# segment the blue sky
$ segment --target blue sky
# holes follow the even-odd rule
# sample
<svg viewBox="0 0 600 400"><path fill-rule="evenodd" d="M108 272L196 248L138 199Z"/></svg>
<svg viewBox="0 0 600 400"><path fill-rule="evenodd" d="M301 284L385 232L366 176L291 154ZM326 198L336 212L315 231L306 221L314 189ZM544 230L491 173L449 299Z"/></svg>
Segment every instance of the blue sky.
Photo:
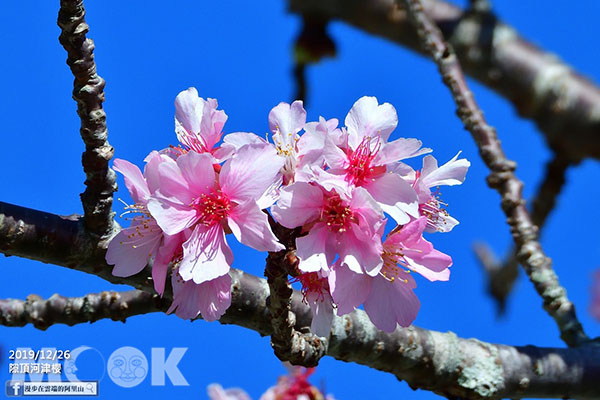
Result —
<svg viewBox="0 0 600 400"><path fill-rule="evenodd" d="M178 92L194 85L202 96L216 98L229 116L225 132L251 131L261 135L268 131L268 110L293 96L291 45L299 26L298 17L286 13L284 2L200 1L146 2L86 1L87 18L95 44L98 71L106 80L106 108L110 142L115 148L115 156L141 165L149 151L177 143L173 130L174 99ZM454 257L450 282L431 283L419 278L417 292L422 304L415 325L494 342L521 345L563 346L553 322L541 308L541 301L530 284L522 275L508 304L508 316L496 319L494 303L485 295L485 280L471 249L473 241L484 240L502 255L512 243L496 194L484 184L487 172L470 137L454 114L454 105L433 64L403 48L336 22L329 29L338 47L338 56L308 70L309 94L307 112L310 121L322 116L343 120L354 101L366 94L395 105L400 121L392 137L418 137L443 163L459 151L473 163L464 185L442 190L443 199L461 224L448 234L427 236L437 248ZM66 54L58 42L58 1L8 2L0 19L0 55L0 121L3 149L0 200L59 214L81 213L78 194L84 190L80 156L84 146L78 134L79 122L71 95L73 78L65 62ZM8 379L7 351L18 347L70 349L85 345L97 350L82 354L79 378L99 379L111 354L122 346L136 346L150 362L152 348L188 348L178 366L190 386L151 386L150 376L133 388L118 387L106 375L100 382L101 399L143 396L150 400L170 396L206 399L205 387L212 382L245 388L255 399L285 371L270 349L269 340L243 328L199 321L192 323L170 316L155 314L130 318L125 324L106 320L72 327L54 326L43 332L31 328L0 328L2 355L0 383ZM597 183L600 170L597 161L586 161L569 171L566 187L541 239L589 334L599 336L600 324L587 314L591 272L599 267L598 231L592 222L594 204L600 195ZM591 19L600 12L600 3L589 1L549 7L546 1L495 2L497 14L530 40L553 52L595 81L600 81L597 55L584 38L598 37L600 27ZM526 182L524 193L530 198L543 175L543 166L551 156L533 123L517 118L512 106L483 86L471 81L475 95L490 122L497 129L508 157L518 162L517 175ZM129 290L84 273L13 257L0 257L0 298L24 298L30 294L76 296L104 290ZM325 357L312 380L340 399L434 398L429 392L413 391L390 375ZM263 270L265 254L237 246L234 266L260 276ZM130 199L120 177L118 198Z"/></svg>

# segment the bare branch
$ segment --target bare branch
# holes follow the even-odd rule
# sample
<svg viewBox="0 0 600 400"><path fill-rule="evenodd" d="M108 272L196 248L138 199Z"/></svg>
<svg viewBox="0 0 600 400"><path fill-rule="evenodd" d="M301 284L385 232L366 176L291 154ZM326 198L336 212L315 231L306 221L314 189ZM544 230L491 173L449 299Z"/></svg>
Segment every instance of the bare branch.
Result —
<svg viewBox="0 0 600 400"><path fill-rule="evenodd" d="M520 347L491 344L472 339L462 339L453 334L425 330L417 327L400 328L390 335L379 331L371 324L364 311L358 310L334 320L327 351L328 355L343 361L354 362L393 374L416 388L430 390L447 397L458 397L466 399L485 399L543 397L599 398L600 392L597 377L600 372L600 346L592 343L584 347L571 349L541 348L532 346ZM106 273L110 268L99 254L86 254L87 244L79 241L83 228L77 221L0 202L0 252L9 255L17 255L74 269L94 273L114 283L126 283L149 292L154 289L148 284L150 271L146 271L127 279L114 277ZM232 305L219 322L226 324L234 324L255 330L262 335L271 335L273 331L268 304L269 289L266 280L233 269L230 273L232 277ZM310 309L302 300L301 294L293 292L290 309L296 315L296 329L310 325ZM171 300L171 292L165 292L164 299ZM71 247L61 246L70 241Z"/></svg>
<svg viewBox="0 0 600 400"><path fill-rule="evenodd" d="M513 174L517 164L506 158L504 154L494 128L487 124L468 87L457 58L445 41L441 32L424 11L420 0L402 0L414 25L423 46L437 64L443 80L450 90L457 107L457 114L478 145L480 154L491 172L487 179L489 186L496 189L502 197L501 204L516 245L518 257L531 281L542 298L545 310L555 319L561 333L561 338L570 346L577 346L589 341L576 315L574 306L567 297L566 290L561 286L553 269L551 259L546 256L537 238L538 229L532 221L522 197L522 182Z"/></svg>
<svg viewBox="0 0 600 400"><path fill-rule="evenodd" d="M74 83L73 97L77 104L77 112L81 120L80 134L85 144L85 150L82 156L82 162L86 176L86 189L81 195L84 212L84 224L88 231L102 238L110 234L113 229L112 194L117 190L115 173L109 167L108 163L113 156L114 150L107 140L106 116L102 106L104 99L104 91L105 82L96 72L96 66L93 53L94 45L91 39L85 38L89 28L84 19L85 13L82 0L61 0L61 5L58 17L58 24L61 29L60 42L68 54L67 62L75 78Z"/></svg>
<svg viewBox="0 0 600 400"><path fill-rule="evenodd" d="M518 267L517 250L513 247L506 259L502 262L498 261L489 247L480 243L474 246L479 260L488 274L488 292L497 302L499 315L503 313L505 309L506 300L518 276ZM557 197L560 193L565 182L565 175L568 168L572 163L560 154L555 154L552 160L547 164L545 176L532 203L531 212L532 223L538 227L538 235L540 235L548 216L555 207Z"/></svg>
<svg viewBox="0 0 600 400"><path fill-rule="evenodd" d="M574 71L555 55L545 52L518 35L514 29L498 21L490 13L464 12L459 8L442 0L424 0L423 4L427 15L436 23L455 50L466 72L511 101L522 117L533 119L544 134L548 143L555 151L575 160L590 157L600 159L600 88ZM373 34L384 37L420 52L419 40L408 22L405 11L395 5L395 0L288 0L290 10L301 14L314 13L330 19L339 19Z"/></svg>
<svg viewBox="0 0 600 400"><path fill-rule="evenodd" d="M80 297L69 298L56 294L45 300L36 295L29 295L25 301L14 299L0 300L0 325L18 327L32 324L38 329L45 330L50 326L56 324L65 324L71 326L82 323L91 322L106 318L124 322L130 316L138 315L167 310L168 304L157 295L137 290L123 292L107 291L99 293L93 293Z"/></svg>

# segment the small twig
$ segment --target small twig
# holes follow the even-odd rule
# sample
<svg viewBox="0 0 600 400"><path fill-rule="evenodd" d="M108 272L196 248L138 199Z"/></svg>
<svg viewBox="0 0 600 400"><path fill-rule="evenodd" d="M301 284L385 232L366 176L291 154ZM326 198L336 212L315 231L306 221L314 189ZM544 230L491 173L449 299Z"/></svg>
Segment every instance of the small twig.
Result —
<svg viewBox="0 0 600 400"><path fill-rule="evenodd" d="M168 302L155 295L140 290L133 290L124 292L107 291L99 293L88 294L82 297L74 297L70 298L55 294L46 300L36 295L29 295L25 301L16 299L0 300L0 325L15 327L21 327L32 323L36 329L46 330L50 326L56 324L65 324L71 326L77 324L89 322L91 323L101 319L108 318L117 321L125 321L127 317L155 312L164 311L168 308Z"/></svg>
<svg viewBox="0 0 600 400"><path fill-rule="evenodd" d="M517 250L513 247L505 260L501 264L495 257L492 250L486 244L476 243L474 249L480 262L488 274L488 292L497 302L499 315L504 314L507 298L518 276L518 267ZM556 200L564 185L566 172L572 162L562 155L555 153L553 158L546 166L546 174L532 203L531 216L532 221L538 228L538 235L540 235L548 216L555 207Z"/></svg>
<svg viewBox="0 0 600 400"><path fill-rule="evenodd" d="M274 232L282 243L286 246L286 250L282 250L278 252L270 252L266 261L265 274L270 289L269 306L273 331L271 338L271 343L276 356L283 361L288 361L293 364L308 367L316 366L320 359L327 353L327 342L313 334L305 334L295 330L296 316L292 310L292 296L294 292L288 279L288 273L295 274L296 265L298 261L295 255L295 239L298 235L298 230L287 229L278 224L269 216L270 222Z"/></svg>
<svg viewBox="0 0 600 400"><path fill-rule="evenodd" d="M68 53L67 62L75 78L74 83L73 97L77 104L77 112L81 120L80 134L85 144L85 150L82 156L82 162L86 178L86 189L81 195L84 212L84 224L89 232L96 235L101 239L112 233L113 226L112 197L117 188L114 171L110 169L108 163L113 156L114 150L107 140L106 116L102 106L104 99L104 91L105 82L96 72L96 66L93 53L94 47L93 41L85 37L90 28L84 20L85 12L82 0L61 0L58 21L61 31L59 41Z"/></svg>
<svg viewBox="0 0 600 400"><path fill-rule="evenodd" d="M469 89L457 58L444 39L439 29L425 13L420 0L403 0L408 16L415 27L422 46L437 64L443 80L450 90L457 106L457 114L477 144L481 157L491 171L487 179L489 186L496 189L502 197L501 204L518 250L518 257L531 281L543 300L545 310L554 318L560 330L562 339L570 346L577 346L589 341L576 315L574 305L567 297L566 290L561 286L553 269L551 259L546 256L537 238L537 228L532 221L522 197L523 183L515 177L516 162L506 159L494 128L487 124Z"/></svg>

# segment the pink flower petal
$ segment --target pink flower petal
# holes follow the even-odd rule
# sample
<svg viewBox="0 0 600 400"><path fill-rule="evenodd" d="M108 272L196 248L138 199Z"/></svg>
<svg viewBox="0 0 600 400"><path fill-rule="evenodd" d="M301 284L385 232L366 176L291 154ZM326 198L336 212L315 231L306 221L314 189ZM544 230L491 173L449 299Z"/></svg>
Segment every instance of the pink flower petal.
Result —
<svg viewBox="0 0 600 400"><path fill-rule="evenodd" d="M137 166L123 159L115 159L113 163L113 169L123 174L126 186L134 202L140 204L146 204L150 195L150 194L146 180Z"/></svg>
<svg viewBox="0 0 600 400"><path fill-rule="evenodd" d="M192 193L196 197L210 192L211 188L215 187L215 175L213 167L213 158L210 154L204 153L201 154L191 151L186 154L178 158L176 162L181 172L181 176L186 180L189 193ZM161 192L163 192L161 184ZM161 173L161 180L163 175Z"/></svg>
<svg viewBox="0 0 600 400"><path fill-rule="evenodd" d="M231 285L231 279L228 274L218 278L201 284L197 284L192 281L183 281L175 272L172 279L173 291L173 301L167 313L171 313L175 311L176 315L184 319L192 319L201 314L204 319L208 321L214 321L220 318L231 305L231 297L230 293Z"/></svg>
<svg viewBox="0 0 600 400"><path fill-rule="evenodd" d="M311 332L320 337L329 337L332 325L334 313L331 298L327 295L323 296L313 292L309 292L306 297L306 299L311 309L312 315Z"/></svg>
<svg viewBox="0 0 600 400"><path fill-rule="evenodd" d="M166 234L173 235L177 234L185 229L194 225L198 219L196 209L190 208L189 203L182 204L178 199L163 197L159 190L152 199L148 202L148 209L157 222L160 227Z"/></svg>
<svg viewBox="0 0 600 400"><path fill-rule="evenodd" d="M401 160L418 156L432 152L432 150L428 148L421 148L422 142L419 140L412 138L401 138L385 144L381 149L373 162L378 165L394 163Z"/></svg>
<svg viewBox="0 0 600 400"><path fill-rule="evenodd" d="M398 120L395 108L391 104L387 103L380 105L375 97L364 96L357 100L348 114L345 120L345 124L348 130L350 146L354 149L361 142L363 138L368 136L373 137L380 135L382 141L386 142L392 131L396 128Z"/></svg>
<svg viewBox="0 0 600 400"><path fill-rule="evenodd" d="M205 320L211 322L219 319L224 314L231 304L231 277L227 274L213 280L201 284L198 296L198 302L200 313Z"/></svg>
<svg viewBox="0 0 600 400"><path fill-rule="evenodd" d="M464 182L470 163L467 159L462 159L458 160L459 153L445 164L440 167L437 166L437 162L433 156L426 156L423 160L423 168L421 173L423 184L430 188L432 187L444 185L449 185L449 186L462 184Z"/></svg>
<svg viewBox="0 0 600 400"><path fill-rule="evenodd" d="M351 312L366 300L371 289L373 278L365 274L359 274L352 271L343 263L337 262L329 274L328 279L332 297L337 307L337 315L343 315Z"/></svg>
<svg viewBox="0 0 600 400"><path fill-rule="evenodd" d="M144 169L144 174L150 194L152 194L156 192L160 186L159 165L163 162L169 162L169 157L156 151L152 151L146 158L145 160L147 164Z"/></svg>
<svg viewBox="0 0 600 400"><path fill-rule="evenodd" d="M270 227L267 216L258 206L255 202L248 201L237 206L230 212L228 224L235 237L243 244L259 251L269 251L273 252L285 249L285 247L281 244L273 233Z"/></svg>
<svg viewBox="0 0 600 400"><path fill-rule="evenodd" d="M197 90L191 87L186 90L179 93L175 101L175 110L176 108L175 118L179 123L188 133L193 134L193 133L198 134L201 130L201 125L203 114L204 105L205 101L201 98L199 98Z"/></svg>
<svg viewBox="0 0 600 400"><path fill-rule="evenodd" d="M180 249L182 244L185 239L183 234L179 234L177 235L163 235L163 242L158 249L152 268L152 275L154 283L154 287L158 294L162 296L163 295L165 283L169 265L173 259L175 255Z"/></svg>
<svg viewBox="0 0 600 400"><path fill-rule="evenodd" d="M333 260L328 260L327 253L327 243L329 234L330 234L327 228L324 224L316 224L307 235L296 239L296 243L297 249L296 254L301 260L298 268L303 272L316 272L322 270L327 271L330 264Z"/></svg>
<svg viewBox="0 0 600 400"><path fill-rule="evenodd" d="M361 228L357 225L353 224L348 232L340 236L340 244L338 249L340 260L348 266L354 273L365 273L371 276L377 275L383 266L383 260L381 255L383 251L382 245L379 236Z"/></svg>
<svg viewBox="0 0 600 400"><path fill-rule="evenodd" d="M255 201L260 198L276 179L285 162L284 158L278 156L273 146L267 144L255 145L254 144L242 147L233 158L226 162L222 168L219 179L222 190L230 200L240 203L249 200Z"/></svg>
<svg viewBox="0 0 600 400"><path fill-rule="evenodd" d="M325 140L323 151L323 156L328 166L332 169L337 170L337 169L342 170L346 168L349 164L348 158L347 154L336 145L330 135Z"/></svg>
<svg viewBox="0 0 600 400"><path fill-rule="evenodd" d="M318 187L305 182L297 182L280 190L280 196L275 206L272 207L272 214L279 223L288 228L294 228L305 224L316 219L319 215L323 202L323 191Z"/></svg>
<svg viewBox="0 0 600 400"><path fill-rule="evenodd" d="M415 217L419 216L418 202L417 195L412 185L407 182L398 175L391 173L387 173L364 186L372 197L377 201L383 210L388 214L400 225L406 224L410 219L409 215Z"/></svg>
<svg viewBox="0 0 600 400"><path fill-rule="evenodd" d="M185 281L192 279L198 284L215 279L228 273L233 260L233 254L226 241L223 228L219 225L214 225L207 229L202 226L198 225L194 228L191 236L183 245L183 257L179 269L179 273Z"/></svg>
<svg viewBox="0 0 600 400"><path fill-rule="evenodd" d="M303 102L299 100L292 102L291 106L287 103L282 102L271 110L268 117L270 130L274 133L279 132L284 140L289 136L292 136L300 131L303 127L306 121L306 112L303 107Z"/></svg>
<svg viewBox="0 0 600 400"><path fill-rule="evenodd" d="M165 160L158 165L158 171L160 186L159 190L163 197L174 198L178 199L181 204L190 204L194 198L193 194L190 189L188 181L185 178L178 164L173 160Z"/></svg>
<svg viewBox="0 0 600 400"><path fill-rule="evenodd" d="M221 110L217 110L218 104L217 99L208 98L205 102L202 117L200 134L208 150L212 149L221 139L223 127L228 118L225 112Z"/></svg>
<svg viewBox="0 0 600 400"><path fill-rule="evenodd" d="M420 303L413 290L416 286L413 278L406 274L403 278L407 279L407 283L399 279L397 279L391 282L380 276L373 280L373 285L368 298L364 303L364 307L370 319L377 328L390 333L396 329L397 324L406 327L413 323L420 307Z"/></svg>
<svg viewBox="0 0 600 400"><path fill-rule="evenodd" d="M112 272L113 276L126 277L134 275L144 269L150 259L156 251L161 241L162 233L155 224L147 224L148 228L144 228L144 223L134 225L119 232L110 242L105 257L108 264L115 265Z"/></svg>

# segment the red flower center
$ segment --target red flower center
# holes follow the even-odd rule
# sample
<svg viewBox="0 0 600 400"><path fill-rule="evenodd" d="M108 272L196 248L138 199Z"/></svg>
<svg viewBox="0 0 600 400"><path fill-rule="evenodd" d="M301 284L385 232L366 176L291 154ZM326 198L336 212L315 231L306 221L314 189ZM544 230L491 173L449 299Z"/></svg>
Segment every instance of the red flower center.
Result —
<svg viewBox="0 0 600 400"><path fill-rule="evenodd" d="M354 151L348 148L347 153L349 165L346 169L346 180L351 183L357 186L361 186L386 172L385 166L370 166L373 160L377 154L381 146L380 145L379 137L377 137L377 141L373 150L371 147L371 137L365 137Z"/></svg>
<svg viewBox="0 0 600 400"><path fill-rule="evenodd" d="M329 286L327 278L321 278L317 272L311 272L309 273L304 273L298 276L295 280L300 282L302 286L301 291L303 295L303 299L306 303L306 297L308 293L317 293L319 302L325 300L325 294L329 292Z"/></svg>
<svg viewBox="0 0 600 400"><path fill-rule="evenodd" d="M203 194L199 197L193 200L190 206L195 209L196 209L198 218L200 223L206 226L211 226L218 223L227 218L228 213L231 208L231 201L219 190L213 190L208 194Z"/></svg>
<svg viewBox="0 0 600 400"><path fill-rule="evenodd" d="M351 223L357 223L357 220L349 206L342 200L338 194L335 194L327 199L327 202L322 211L322 217L325 221L329 229L333 232L344 232L349 229Z"/></svg>

